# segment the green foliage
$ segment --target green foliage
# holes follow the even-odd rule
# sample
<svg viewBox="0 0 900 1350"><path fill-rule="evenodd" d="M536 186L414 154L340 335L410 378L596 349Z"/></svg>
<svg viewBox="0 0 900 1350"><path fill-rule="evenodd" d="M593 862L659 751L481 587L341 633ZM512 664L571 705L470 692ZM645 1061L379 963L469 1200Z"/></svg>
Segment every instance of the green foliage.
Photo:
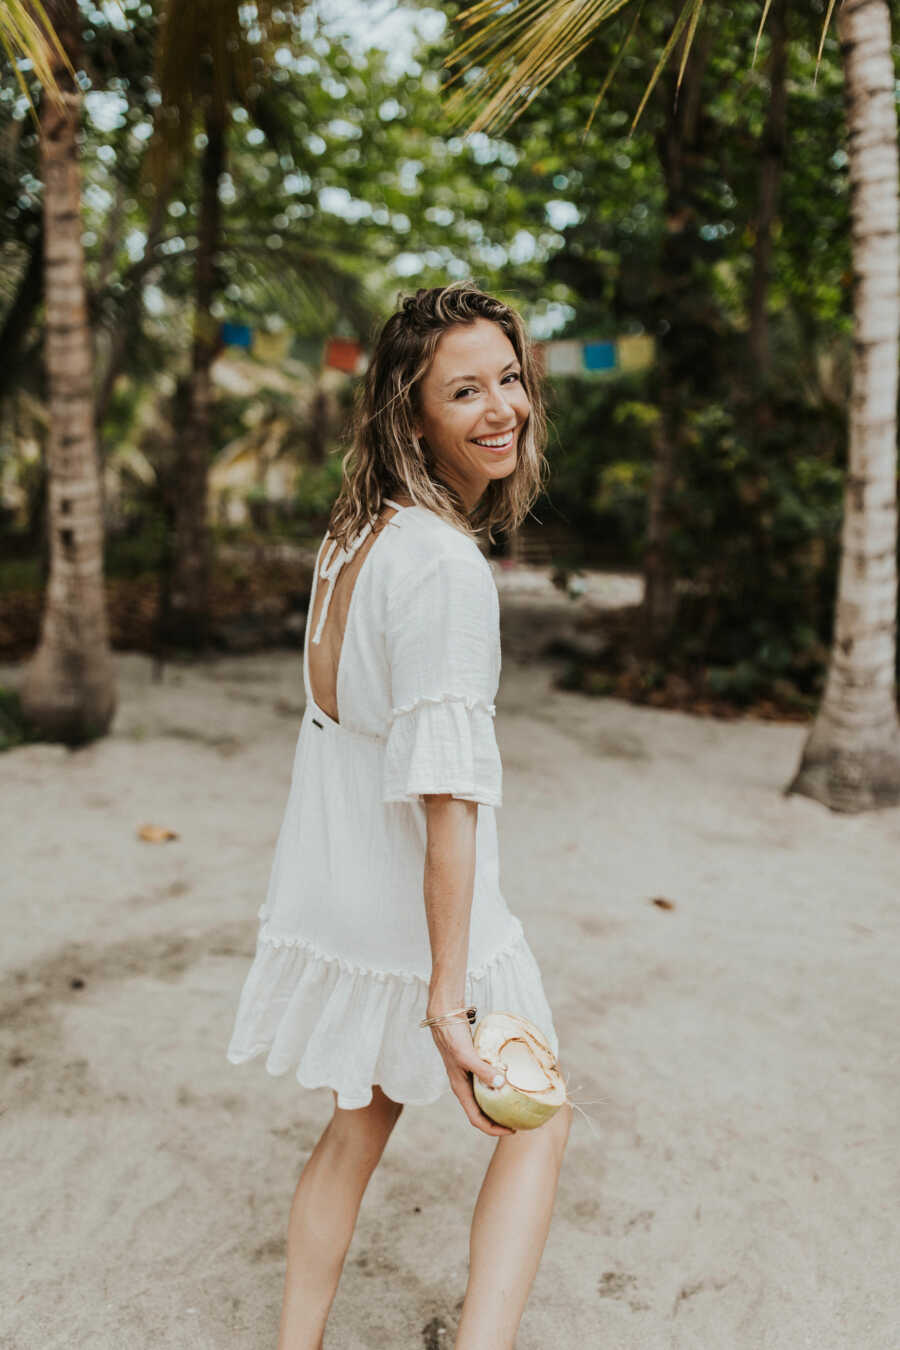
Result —
<svg viewBox="0 0 900 1350"><path fill-rule="evenodd" d="M296 517L301 525L326 518L337 495L341 480L341 455L332 453L323 464L318 466L306 465L302 467L295 496L295 505Z"/></svg>
<svg viewBox="0 0 900 1350"><path fill-rule="evenodd" d="M36 590L42 585L41 564L39 558L11 558L0 561L0 595L6 592L17 590Z"/></svg>
<svg viewBox="0 0 900 1350"><path fill-rule="evenodd" d="M672 671L709 671L709 689L743 703L777 687L783 703L820 689L831 625L841 512L846 398L845 351L851 304L846 140L837 43L829 38L815 85L814 17L792 13L788 51L787 162L773 234L772 277L768 293L773 373L766 382L748 364L747 326L760 189L760 146L769 106L768 35L752 61L759 6L741 2L719 13L708 46L689 154L674 190L665 165L675 74L665 74L633 137L625 134L649 75L649 53L661 43L665 15L649 12L648 43L636 45L620 67L586 137L582 130L630 17L615 18L505 134L517 145L539 145L559 157L561 194L577 202L578 214L546 267L549 278L565 282L575 297L573 317L560 336L601 336L640 330L656 335L661 361L644 380L599 384L553 380L550 506L581 533L585 561L639 566L644 552L651 461L664 407L675 442L676 480L667 512L673 526L668 555L679 585L680 615L664 664ZM634 681L651 694L654 676L646 667Z"/></svg>
<svg viewBox="0 0 900 1350"><path fill-rule="evenodd" d="M580 564L639 567L645 538L647 491L652 453L652 433L658 414L653 405L645 401L646 375L592 382L576 378L555 378L548 382L548 412L551 430L548 452L552 472L548 492L549 510L536 510L539 519L561 518L577 531L582 543Z"/></svg>
<svg viewBox="0 0 900 1350"><path fill-rule="evenodd" d="M153 511L149 505L144 507L140 515L134 515L123 529L108 532L105 550L105 573L107 577L135 579L159 574L166 555L167 539L167 529L165 520L159 511Z"/></svg>
<svg viewBox="0 0 900 1350"><path fill-rule="evenodd" d="M679 575L689 583L679 621L678 654L689 663L722 668L714 678L731 681L729 692L750 695L749 666L763 683L787 678L800 690L811 694L820 688L831 630L831 617L840 544L845 427L841 416L811 407L785 394L766 405L766 426L754 425L753 407L711 405L693 413L683 466L672 506L676 524L673 547Z"/></svg>
<svg viewBox="0 0 900 1350"><path fill-rule="evenodd" d="M786 389L774 392L761 412L734 388L728 402L710 401L688 411L679 470L671 503L673 560L680 583L679 621L667 659L672 669L706 669L711 691L744 703L771 691L778 680L782 699L819 692L831 633L831 617L839 552L846 428L843 413L826 404L817 406ZM584 542L584 560L638 564L643 550L655 414L649 398L652 375L643 393L618 381L588 389L579 402L567 381L553 381L555 439L550 499L553 509L578 529Z"/></svg>
<svg viewBox="0 0 900 1350"><path fill-rule="evenodd" d="M627 6L500 138L449 127L442 99L442 61L461 34L450 27L397 76L381 51L352 52L308 22L294 45L294 60L270 72L251 108L236 105L228 134L228 172L222 180L221 318L284 323L312 349L332 332L367 337L401 291L471 275L537 321L568 316L553 336L591 337L646 332L665 345L669 386L665 395L659 367L639 376L549 382L551 480L537 518L567 522L576 536L575 564L638 568L644 552L650 470L666 396L674 401L679 466L672 501L672 559L680 580L681 620L665 664L647 665L640 674L641 692L660 692L670 669L705 669L710 691L743 703L777 687L786 701L818 690L830 628L840 519L851 285L846 137L838 56L833 38L812 84L821 12L790 11L788 141L769 288L774 378L766 398L750 387L746 335L760 188L760 152L769 101L767 34L753 63L759 0L738 0L718 12L698 100L698 127L676 212L663 169L675 71L666 71L633 134L628 131L672 15L646 6L639 41L630 45L586 135L584 127L631 18ZM138 447L156 473L156 483L132 484L120 525L107 542L110 575L132 579L158 572L168 540L162 507L179 413L172 391L189 369L199 203L196 164L187 164L163 200L147 190L144 168L157 110L151 63L161 7L122 0L125 28L89 5L82 81L88 94L82 139L84 238L100 384L107 352L125 332L127 363L101 424L102 449L111 467L117 454ZM319 530L339 487L343 447L330 443L324 464L306 464L305 410L296 396L266 388L249 395L219 393L212 416L218 449L245 433L248 402L296 420L285 447L302 465L294 503L283 519L252 491L248 499L257 531L294 534ZM39 235L42 189L37 176L36 139L13 71L0 68L0 106L12 128L0 173L0 327L13 306ZM43 313L36 305L8 345L28 358L16 378L38 402Z"/></svg>

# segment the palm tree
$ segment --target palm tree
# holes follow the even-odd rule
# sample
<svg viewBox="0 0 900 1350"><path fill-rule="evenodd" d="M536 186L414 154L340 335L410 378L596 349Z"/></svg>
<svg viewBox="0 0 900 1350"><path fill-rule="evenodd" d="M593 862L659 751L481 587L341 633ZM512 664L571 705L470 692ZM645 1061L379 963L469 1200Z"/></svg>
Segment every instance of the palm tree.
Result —
<svg viewBox="0 0 900 1350"><path fill-rule="evenodd" d="M771 361L767 305L780 183L784 167L787 109L787 16L788 0L772 0L768 21L771 44L769 79L770 96L759 159L759 197L753 232L753 268L749 312L749 352L758 387L762 387L770 373Z"/></svg>
<svg viewBox="0 0 900 1350"><path fill-rule="evenodd" d="M46 363L49 391L48 495L49 575L40 641L23 674L20 692L24 714L49 738L77 744L103 734L110 725L116 706L115 677L109 642L103 575L103 522L94 419L92 340L88 324L81 233L81 180L77 136L79 131L82 96L74 74L80 42L80 18L77 0L48 0L47 10L61 41L47 43L45 59L49 79L60 92L59 99L44 94L40 114L41 175L44 189L44 286L46 325Z"/></svg>
<svg viewBox="0 0 900 1350"><path fill-rule="evenodd" d="M844 71L850 164L854 293L854 342L848 467L834 637L823 700L790 790L810 796L836 810L849 812L900 802L900 723L897 716L896 679L897 524L896 520L898 336L900 325L897 119L888 0L842 0L836 16ZM472 71L472 78L450 98L447 111L458 116L477 109L468 131L499 128L514 120L628 0L524 0L511 11L505 0L480 0L457 15L457 22L476 29L447 59ZM680 45L679 87L705 0L684 0L634 118L634 127L665 64ZM641 5L637 0L634 22L597 96L602 99L637 23ZM829 1L819 49L820 55L836 1ZM764 5L760 32L770 9Z"/></svg>
<svg viewBox="0 0 900 1350"><path fill-rule="evenodd" d="M205 137L200 159L200 194L194 292L194 327L186 413L177 459L177 488L173 502L174 530L172 574L168 579L166 638L181 645L203 649L207 646L211 565L211 542L207 516L207 478L212 455L212 363L217 352L218 326L212 308L220 287L217 256L223 245L219 183L227 167L227 145L232 106L237 102L256 112L271 45L279 36L291 41L294 17L304 5L297 0L256 0L253 24L259 40L251 41L243 0L165 0L156 57L156 77L166 115L160 119L148 166L151 176L160 183L187 162L198 119Z"/></svg>
<svg viewBox="0 0 900 1350"><path fill-rule="evenodd" d="M839 810L852 811L900 802L900 745L895 684L897 587L896 424L900 308L897 115L889 11L886 0L844 0L837 12L837 29L843 57L850 160L852 253L854 278L854 331L849 446L835 630L823 700L790 790L808 795Z"/></svg>

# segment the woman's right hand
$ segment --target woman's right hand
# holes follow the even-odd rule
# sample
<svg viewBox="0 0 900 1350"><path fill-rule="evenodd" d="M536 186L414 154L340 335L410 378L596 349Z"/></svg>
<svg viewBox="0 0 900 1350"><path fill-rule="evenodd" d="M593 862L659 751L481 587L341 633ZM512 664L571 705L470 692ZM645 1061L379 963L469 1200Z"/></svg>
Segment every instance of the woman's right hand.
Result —
<svg viewBox="0 0 900 1350"><path fill-rule="evenodd" d="M455 1020L431 1027L434 1041L443 1058L452 1090L473 1126L490 1136L502 1136L517 1132L491 1120L480 1108L474 1094L471 1075L478 1077L488 1086L493 1086L498 1070L480 1058L475 1051L468 1023L462 1020Z"/></svg>

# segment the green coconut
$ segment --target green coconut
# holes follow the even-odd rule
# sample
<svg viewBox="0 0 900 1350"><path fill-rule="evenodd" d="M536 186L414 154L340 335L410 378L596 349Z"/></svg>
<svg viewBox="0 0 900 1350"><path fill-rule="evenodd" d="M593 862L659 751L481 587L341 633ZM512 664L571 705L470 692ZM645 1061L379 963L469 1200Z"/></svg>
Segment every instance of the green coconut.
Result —
<svg viewBox="0 0 900 1350"><path fill-rule="evenodd" d="M479 1057L495 1067L503 1075L504 1083L498 1088L487 1086L478 1076L473 1076L474 1095L482 1111L495 1122L516 1130L537 1128L552 1117L567 1100L566 1086L552 1050L545 1036L534 1024L517 1014L506 1012L493 1012L482 1018L473 1032L473 1045Z"/></svg>

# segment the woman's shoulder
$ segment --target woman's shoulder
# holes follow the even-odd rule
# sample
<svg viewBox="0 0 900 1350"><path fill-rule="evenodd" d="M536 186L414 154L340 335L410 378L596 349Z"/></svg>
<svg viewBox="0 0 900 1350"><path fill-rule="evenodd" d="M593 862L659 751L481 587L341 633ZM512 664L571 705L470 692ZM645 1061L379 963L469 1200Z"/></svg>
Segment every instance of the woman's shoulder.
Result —
<svg viewBox="0 0 900 1350"><path fill-rule="evenodd" d="M475 540L426 507L416 505L404 508L390 523L399 525L390 553L388 582L391 589L405 580L412 581L434 570L436 564L470 563L492 576L489 564Z"/></svg>

